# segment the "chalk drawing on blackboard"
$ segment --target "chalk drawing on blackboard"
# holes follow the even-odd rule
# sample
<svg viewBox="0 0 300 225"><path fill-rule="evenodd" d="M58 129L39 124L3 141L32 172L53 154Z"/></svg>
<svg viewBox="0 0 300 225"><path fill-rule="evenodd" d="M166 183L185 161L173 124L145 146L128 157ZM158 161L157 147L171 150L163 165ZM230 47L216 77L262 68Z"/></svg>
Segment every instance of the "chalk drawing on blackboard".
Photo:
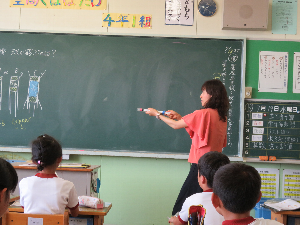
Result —
<svg viewBox="0 0 300 225"><path fill-rule="evenodd" d="M2 99L2 80L3 76L0 76L0 109L1 111ZM0 70L1 72L1 67Z"/></svg>
<svg viewBox="0 0 300 225"><path fill-rule="evenodd" d="M26 105L26 107L29 111L30 113L31 104L33 108L33 118L34 116L35 109L39 108L39 105L41 110L43 109L39 100L39 85L41 77L45 74L46 70L39 76L37 76L35 75L36 71L35 69L33 77L30 74L28 70L29 76L29 81L27 98L24 104L24 109Z"/></svg>
<svg viewBox="0 0 300 225"><path fill-rule="evenodd" d="M0 109L1 111L2 99L2 80L3 76L0 76ZM1 69L0 68L0 70L1 70Z"/></svg>
<svg viewBox="0 0 300 225"><path fill-rule="evenodd" d="M19 76L17 76L15 75L10 77L9 92L9 105L8 105L10 113L11 115L12 101L14 102L15 116L16 118L16 113L18 109L18 95L19 85L19 81L23 74L21 71ZM15 71L15 73L18 73L18 68L16 68ZM15 99L11 98L11 94L12 96L14 92L14 98Z"/></svg>
<svg viewBox="0 0 300 225"><path fill-rule="evenodd" d="M235 63L238 59L238 55L236 54L232 54L228 56L228 60L233 63Z"/></svg>
<svg viewBox="0 0 300 225"><path fill-rule="evenodd" d="M3 88L3 82L2 84L3 80L3 76L1 76L0 83L1 90L0 91L0 111L2 108L2 102L3 90L2 86ZM4 75L9 73L7 72L9 71L4 71L3 73ZM0 70L1 72L1 67ZM1 49L0 51L1 53Z"/></svg>

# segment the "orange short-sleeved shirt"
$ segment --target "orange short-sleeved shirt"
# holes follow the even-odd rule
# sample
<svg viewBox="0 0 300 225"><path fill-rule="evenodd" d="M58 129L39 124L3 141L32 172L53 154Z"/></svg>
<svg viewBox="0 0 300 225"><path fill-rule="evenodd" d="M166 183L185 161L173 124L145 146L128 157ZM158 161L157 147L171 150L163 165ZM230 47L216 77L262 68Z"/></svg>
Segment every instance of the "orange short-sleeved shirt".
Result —
<svg viewBox="0 0 300 225"><path fill-rule="evenodd" d="M227 141L227 122L223 122L220 118L218 113L216 109L206 108L208 109L203 109L194 111L194 112L183 117L182 118L188 126L186 129L189 134L192 141L188 162L193 163L198 163L199 158L204 154L210 151L215 151L222 152L222 148L226 147Z"/></svg>

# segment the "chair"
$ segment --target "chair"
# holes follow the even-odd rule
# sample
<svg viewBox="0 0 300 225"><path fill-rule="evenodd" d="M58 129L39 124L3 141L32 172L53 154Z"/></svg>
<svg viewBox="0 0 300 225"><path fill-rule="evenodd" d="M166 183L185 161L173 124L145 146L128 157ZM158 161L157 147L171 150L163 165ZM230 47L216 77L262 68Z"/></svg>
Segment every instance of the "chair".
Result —
<svg viewBox="0 0 300 225"><path fill-rule="evenodd" d="M66 210L64 214L28 214L17 212L8 212L3 215L2 220L2 225L28 225L28 219L29 217L36 218L43 218L43 225L68 225L69 223L69 212L67 211Z"/></svg>

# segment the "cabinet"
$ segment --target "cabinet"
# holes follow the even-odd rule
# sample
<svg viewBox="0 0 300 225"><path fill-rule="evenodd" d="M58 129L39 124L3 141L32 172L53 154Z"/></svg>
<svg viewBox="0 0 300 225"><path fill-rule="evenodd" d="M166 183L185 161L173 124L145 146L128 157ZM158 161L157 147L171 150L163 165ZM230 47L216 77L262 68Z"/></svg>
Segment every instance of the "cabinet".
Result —
<svg viewBox="0 0 300 225"><path fill-rule="evenodd" d="M96 197L100 198L99 194L100 182L100 165L93 165L87 168L58 168L56 172L58 176L66 180L68 180L74 183L78 196L83 196L81 195ZM19 181L25 177L34 176L37 172L36 166L24 166L25 162L16 162L12 164L15 169L18 175ZM15 195L19 195L19 187L17 186L16 190L11 194Z"/></svg>

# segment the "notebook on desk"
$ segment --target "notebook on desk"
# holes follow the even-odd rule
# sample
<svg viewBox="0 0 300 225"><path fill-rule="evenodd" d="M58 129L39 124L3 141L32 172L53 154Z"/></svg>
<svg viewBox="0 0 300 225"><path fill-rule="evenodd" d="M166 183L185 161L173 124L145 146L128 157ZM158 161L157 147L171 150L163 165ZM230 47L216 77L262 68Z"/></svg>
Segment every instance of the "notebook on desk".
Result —
<svg viewBox="0 0 300 225"><path fill-rule="evenodd" d="M300 209L300 203L297 201L290 199L285 199L277 202L273 200L267 201L262 205L266 208L268 208L276 212L281 211L285 211L296 210Z"/></svg>

